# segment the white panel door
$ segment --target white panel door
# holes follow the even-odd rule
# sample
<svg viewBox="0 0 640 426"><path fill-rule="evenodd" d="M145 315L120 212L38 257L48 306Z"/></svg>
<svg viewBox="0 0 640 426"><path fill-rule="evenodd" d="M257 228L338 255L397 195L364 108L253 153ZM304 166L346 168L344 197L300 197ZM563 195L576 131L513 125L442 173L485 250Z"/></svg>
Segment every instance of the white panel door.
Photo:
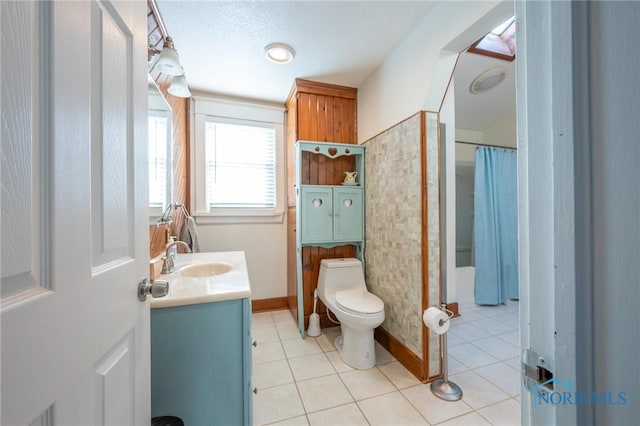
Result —
<svg viewBox="0 0 640 426"><path fill-rule="evenodd" d="M150 425L149 352L149 305L137 300L137 282L148 273L148 221L146 115L146 2L62 1L58 2L1 2L2 147L1 254L2 261L1 348L1 424L6 425Z"/></svg>

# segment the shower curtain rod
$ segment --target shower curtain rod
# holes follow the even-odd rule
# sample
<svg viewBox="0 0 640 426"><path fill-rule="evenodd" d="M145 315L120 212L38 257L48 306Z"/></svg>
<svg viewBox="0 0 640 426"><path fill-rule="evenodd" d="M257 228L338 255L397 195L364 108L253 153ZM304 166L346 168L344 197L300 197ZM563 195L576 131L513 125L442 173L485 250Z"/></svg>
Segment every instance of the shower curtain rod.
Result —
<svg viewBox="0 0 640 426"><path fill-rule="evenodd" d="M508 147L493 145L480 143L476 143L463 141L455 141L455 143L465 144L470 145L480 146L489 147L506 149L511 150L517 150L517 148Z"/></svg>

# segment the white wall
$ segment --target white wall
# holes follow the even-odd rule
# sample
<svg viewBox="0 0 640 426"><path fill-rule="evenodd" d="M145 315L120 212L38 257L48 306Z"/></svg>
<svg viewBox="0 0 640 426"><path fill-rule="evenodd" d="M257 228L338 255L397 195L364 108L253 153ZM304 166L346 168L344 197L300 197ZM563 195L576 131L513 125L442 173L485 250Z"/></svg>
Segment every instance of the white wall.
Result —
<svg viewBox="0 0 640 426"><path fill-rule="evenodd" d="M261 299L286 296L286 218L283 223L271 224L210 224L198 225L199 238L202 251L233 251L240 250L245 251L253 299Z"/></svg>
<svg viewBox="0 0 640 426"><path fill-rule="evenodd" d="M456 200L455 157L455 139L456 135L455 126L455 103L454 86L452 81L446 94L440 113L440 122L446 124L446 138L444 147L440 148L445 151L445 158L446 164L444 165L445 185L445 204L446 214L443 233L445 233L446 243L446 259L445 268L442 273L443 283L446 286L445 303L455 302L457 298L455 278L456 256Z"/></svg>
<svg viewBox="0 0 640 426"><path fill-rule="evenodd" d="M483 140L485 144L515 148L517 143L516 124L516 110L514 109L498 119L484 130L483 131ZM515 93L513 95L515 98Z"/></svg>
<svg viewBox="0 0 640 426"><path fill-rule="evenodd" d="M423 109L438 110L455 63L452 59L452 55L466 47L486 33L487 29L512 15L513 6L511 2L487 1L478 1L463 2L454 2L438 2L431 13L405 38L373 74L358 88L358 138L361 143Z"/></svg>

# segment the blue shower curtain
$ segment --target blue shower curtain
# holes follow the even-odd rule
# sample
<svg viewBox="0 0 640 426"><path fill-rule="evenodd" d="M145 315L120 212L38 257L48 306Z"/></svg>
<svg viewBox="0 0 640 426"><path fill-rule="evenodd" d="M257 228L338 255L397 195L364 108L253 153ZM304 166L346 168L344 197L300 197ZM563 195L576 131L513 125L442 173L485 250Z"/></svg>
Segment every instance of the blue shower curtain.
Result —
<svg viewBox="0 0 640 426"><path fill-rule="evenodd" d="M518 256L517 225L517 160L515 150L487 147L477 147L475 165L474 217L475 286L474 295L476 304L489 305L505 304L508 299L518 299Z"/></svg>

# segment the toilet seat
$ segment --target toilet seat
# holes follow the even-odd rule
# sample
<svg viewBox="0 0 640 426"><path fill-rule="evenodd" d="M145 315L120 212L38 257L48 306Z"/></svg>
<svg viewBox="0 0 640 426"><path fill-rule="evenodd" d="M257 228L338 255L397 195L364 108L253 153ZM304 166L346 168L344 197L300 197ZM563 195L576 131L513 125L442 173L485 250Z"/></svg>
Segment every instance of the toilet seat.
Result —
<svg viewBox="0 0 640 426"><path fill-rule="evenodd" d="M335 294L335 299L338 306L346 311L361 314L375 314L384 310L384 304L382 300L375 295L365 290L357 288L359 289L340 291Z"/></svg>

